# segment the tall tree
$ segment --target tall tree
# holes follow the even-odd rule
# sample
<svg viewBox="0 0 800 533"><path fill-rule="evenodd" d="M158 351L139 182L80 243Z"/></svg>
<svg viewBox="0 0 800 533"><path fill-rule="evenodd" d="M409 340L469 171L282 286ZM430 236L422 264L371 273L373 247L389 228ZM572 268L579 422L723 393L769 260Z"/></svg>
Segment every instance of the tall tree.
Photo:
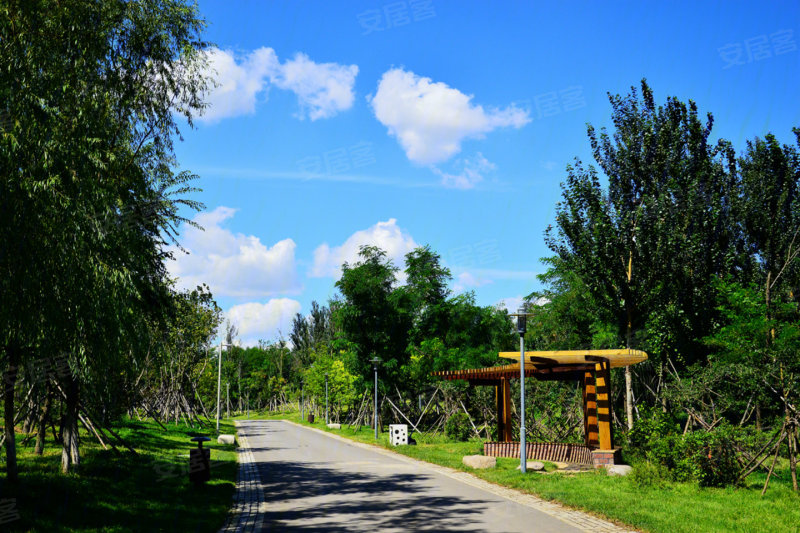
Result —
<svg viewBox="0 0 800 533"><path fill-rule="evenodd" d="M770 133L764 138L748 142L746 151L740 160L741 190L737 200L737 214L742 223L748 255L754 259L757 265L755 277L745 281L755 281L764 287L764 294L768 313L774 295L786 296L790 290L797 286L800 263L796 260L800 252L800 174L800 128L794 128L798 147L783 145Z"/></svg>
<svg viewBox="0 0 800 533"><path fill-rule="evenodd" d="M416 248L405 256L407 281L405 286L397 288L405 294L409 314L413 317L412 329L410 333L410 343L418 343L427 338L438 337L442 338L446 335L448 328L448 299L450 292L448 285L452 278L450 270L441 265L441 258L427 246Z"/></svg>
<svg viewBox="0 0 800 533"><path fill-rule="evenodd" d="M372 373L371 359L376 356L382 360L381 366L387 378L387 385L392 386L399 383L401 369L407 359L406 351L409 327L409 319L405 306L397 301L402 295L393 291L397 269L386 256L386 252L374 246L362 246L359 253L360 259L355 265L344 263L341 278L336 284L343 297L343 302L336 312L336 317L347 340L351 342L356 351L355 372L366 380L370 380Z"/></svg>
<svg viewBox="0 0 800 533"><path fill-rule="evenodd" d="M289 336L298 365L304 367L311 363L311 353L321 344L329 344L333 339L333 327L330 307L319 305L316 301L312 301L310 314L306 317L298 312L293 319L292 328Z"/></svg>
<svg viewBox="0 0 800 533"><path fill-rule="evenodd" d="M800 363L795 344L788 349L786 339L797 340L798 293L800 282L800 233L800 128L794 128L797 146L783 145L771 134L748 143L746 151L740 161L741 189L737 204L739 217L743 225L747 250L757 267L751 281L762 287L763 301L763 323L770 326L761 330L764 350L753 351L748 363L759 368L760 381L771 391L783 407L785 433L787 437L794 489L798 489L796 470L796 458L800 450L798 427L800 423L800 408L796 405L798 394L795 379ZM759 345L758 339L748 338L749 342Z"/></svg>
<svg viewBox="0 0 800 533"><path fill-rule="evenodd" d="M693 330L701 328L701 322L710 320L708 312L690 316L670 316L669 309L684 308L702 311L709 278L726 264L729 252L736 248L730 222L730 202L732 183L729 168L731 158L727 145L712 147L708 140L714 120L709 113L704 124L699 118L696 103L669 98L664 106L657 106L647 82L641 81L641 97L634 87L627 96L609 96L612 107L613 135L602 129L599 135L591 125L588 132L594 158L608 181L607 190L593 166L586 167L579 161L568 167L562 202L557 205L556 229L548 228L546 242L568 268L580 277L598 307L608 310L615 319L620 339L630 348L637 344L635 333L645 331L647 319L657 312L663 312L673 321L671 330L684 339L694 339ZM629 428L633 423L631 370L626 367L626 414ZM657 362L665 354L656 353Z"/></svg>

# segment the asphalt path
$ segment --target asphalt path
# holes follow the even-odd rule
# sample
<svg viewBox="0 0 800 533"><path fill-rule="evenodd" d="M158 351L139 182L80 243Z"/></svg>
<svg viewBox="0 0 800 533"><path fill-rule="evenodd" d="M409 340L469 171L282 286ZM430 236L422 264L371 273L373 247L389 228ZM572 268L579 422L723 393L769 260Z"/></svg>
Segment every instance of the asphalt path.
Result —
<svg viewBox="0 0 800 533"><path fill-rule="evenodd" d="M263 487L266 503L264 521L266 531L324 531L328 532L393 531L424 531L549 532L566 533L580 530L544 512L458 480L423 464L397 455L368 449L336 439L316 431L282 421L241 421L238 432L246 434Z"/></svg>

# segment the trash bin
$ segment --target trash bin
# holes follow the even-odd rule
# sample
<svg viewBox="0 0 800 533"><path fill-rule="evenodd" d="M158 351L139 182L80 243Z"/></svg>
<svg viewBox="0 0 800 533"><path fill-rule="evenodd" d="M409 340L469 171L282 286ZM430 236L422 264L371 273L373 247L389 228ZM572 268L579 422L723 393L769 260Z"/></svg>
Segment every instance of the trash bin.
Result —
<svg viewBox="0 0 800 533"><path fill-rule="evenodd" d="M190 439L194 442L197 442L199 448L190 450L189 461L189 478L192 483L199 485L210 480L210 449L203 449L203 443L212 440L208 437L201 436Z"/></svg>
<svg viewBox="0 0 800 533"><path fill-rule="evenodd" d="M313 424L315 419L314 415L313 413L309 413L308 418L308 422Z"/></svg>

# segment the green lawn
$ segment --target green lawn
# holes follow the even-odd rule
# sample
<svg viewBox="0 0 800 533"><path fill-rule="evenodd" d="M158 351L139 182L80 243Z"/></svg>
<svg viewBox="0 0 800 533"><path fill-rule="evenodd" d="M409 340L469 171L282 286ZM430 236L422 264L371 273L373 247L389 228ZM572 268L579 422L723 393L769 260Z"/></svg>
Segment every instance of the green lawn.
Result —
<svg viewBox="0 0 800 533"><path fill-rule="evenodd" d="M517 470L518 460L500 458L496 469L474 471L461 464L462 455L482 453L482 442L452 443L442 437L428 438L415 434L418 445L393 448L388 444L388 433L379 435L378 444L404 455L460 470L469 471L488 481L534 494L548 500L553 500L638 529L655 532L731 531L735 532L800 531L800 496L792 491L788 467L778 469L765 496L759 496L766 474L754 474L748 478L746 487L721 489L701 488L695 483L667 483L661 487L641 487L630 478L608 477L603 471L575 474L529 472L524 475ZM329 430L322 421L312 424L301 422L297 413L265 414L258 418L287 419L366 443L374 444L374 431L368 427L356 432L343 426L342 430Z"/></svg>
<svg viewBox="0 0 800 533"><path fill-rule="evenodd" d="M15 486L0 478L0 531L58 532L63 531L102 532L215 532L223 524L232 501L237 466L235 447L218 444L214 440L205 445L211 449L212 481L198 488L188 481L188 457L181 457L197 446L188 439L196 432L214 437L214 426L210 424L201 430L168 423L166 432L153 422L126 421L115 426L118 433L139 452L137 457L124 450L121 456L102 449L97 441L85 434L81 435L82 461L79 474L60 475L60 447L48 440L43 457L33 455L33 443L19 450L20 484ZM222 432L235 433L233 423L225 423ZM9 522L17 512L21 517Z"/></svg>

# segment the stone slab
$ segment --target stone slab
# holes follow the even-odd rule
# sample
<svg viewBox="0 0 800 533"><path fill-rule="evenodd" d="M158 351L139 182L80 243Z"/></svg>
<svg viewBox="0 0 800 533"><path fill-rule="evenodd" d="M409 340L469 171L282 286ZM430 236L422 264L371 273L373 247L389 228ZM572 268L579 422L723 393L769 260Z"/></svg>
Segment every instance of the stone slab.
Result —
<svg viewBox="0 0 800 533"><path fill-rule="evenodd" d="M494 457L485 456L481 455L472 455L468 456L464 456L462 459L463 464L472 468L479 469L483 469L492 468L496 467L496 463L497 459Z"/></svg>
<svg viewBox="0 0 800 533"><path fill-rule="evenodd" d="M235 444L235 436L230 434L221 434L220 436L219 434L217 441L221 444L231 445Z"/></svg>
<svg viewBox="0 0 800 533"><path fill-rule="evenodd" d="M610 465L605 467L606 471L609 476L626 476L631 473L632 467L628 465Z"/></svg>

